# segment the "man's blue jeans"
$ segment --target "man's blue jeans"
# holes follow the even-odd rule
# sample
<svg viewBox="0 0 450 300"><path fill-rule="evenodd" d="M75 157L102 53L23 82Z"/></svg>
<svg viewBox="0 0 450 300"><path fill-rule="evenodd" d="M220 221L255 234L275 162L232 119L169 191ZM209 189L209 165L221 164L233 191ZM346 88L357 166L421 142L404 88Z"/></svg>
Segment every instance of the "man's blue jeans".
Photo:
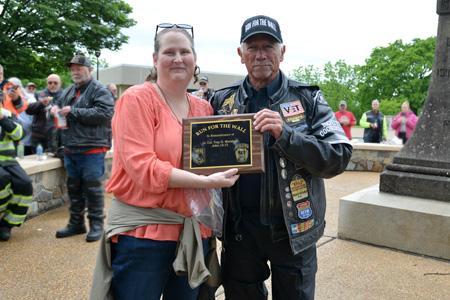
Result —
<svg viewBox="0 0 450 300"><path fill-rule="evenodd" d="M79 153L74 154L64 154L64 164L68 174L68 177L80 179L82 181L86 181L101 180L104 174L105 169L104 164L105 153L85 154Z"/></svg>
<svg viewBox="0 0 450 300"><path fill-rule="evenodd" d="M103 212L104 204L104 199L102 181L105 170L104 163L105 153L86 154L78 153L64 154L64 163L68 176L67 186L70 199L70 209L71 217L69 224L76 226L81 226L84 222L84 213L86 205L88 209L88 217L91 222L96 222L102 225L104 216Z"/></svg>
<svg viewBox="0 0 450 300"><path fill-rule="evenodd" d="M188 283L187 276L177 276L173 269L172 264L175 259L175 253L177 245L176 241L161 241L146 239L135 238L130 236L120 235L117 243L111 243L113 276L112 281L112 289L115 300L126 300L130 299L137 300L159 300L163 293L163 300L196 300L198 295L199 288L191 289ZM204 239L203 244L204 253L207 253L208 247L208 241Z"/></svg>

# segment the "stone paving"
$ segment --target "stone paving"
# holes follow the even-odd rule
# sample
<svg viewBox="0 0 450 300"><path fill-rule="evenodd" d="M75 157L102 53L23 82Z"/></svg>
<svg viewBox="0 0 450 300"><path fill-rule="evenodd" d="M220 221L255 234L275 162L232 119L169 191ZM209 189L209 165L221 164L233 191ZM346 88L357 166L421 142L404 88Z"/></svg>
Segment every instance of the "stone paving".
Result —
<svg viewBox="0 0 450 300"><path fill-rule="evenodd" d="M324 237L318 243L319 270L317 276L316 299L450 299L450 262L406 253L350 241L337 240L337 225L339 198L358 190L378 183L379 174L371 172L346 172L341 175L325 181L328 200L327 217L327 226ZM86 299L91 285L91 279L97 251L98 243L86 243L83 235L65 239L54 238L55 231L67 223L67 206L50 211L26 222L21 228L13 230L13 236L9 242L0 244L0 300L41 300L54 299L73 300ZM224 299L223 290L218 290L217 299ZM270 278L267 282L270 288Z"/></svg>

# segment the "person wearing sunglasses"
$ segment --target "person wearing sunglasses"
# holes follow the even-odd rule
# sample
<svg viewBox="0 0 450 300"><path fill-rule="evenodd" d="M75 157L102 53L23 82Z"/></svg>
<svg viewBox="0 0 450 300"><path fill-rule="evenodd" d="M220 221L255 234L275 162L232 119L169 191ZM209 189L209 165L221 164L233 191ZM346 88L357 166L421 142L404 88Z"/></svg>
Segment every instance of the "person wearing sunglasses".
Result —
<svg viewBox="0 0 450 300"><path fill-rule="evenodd" d="M208 248L208 239L211 235L211 230L194 219L188 201L189 189L202 189L197 195L204 195L203 190L232 186L238 177L236 168L206 176L198 175L181 169L182 153L182 118L211 115L213 110L209 103L187 93L189 82L198 75L192 25L163 23L157 26L154 42L153 69L149 82L128 88L117 102L112 123L114 146L112 174L105 189L114 195L105 228L103 258L111 256L110 269L104 259L98 259L91 292L91 299L104 299L104 293L110 293L114 299L160 299L161 295L167 300L176 299L193 300L197 298L199 285L208 277L209 272L205 266L204 255ZM98 276L107 274L102 267L108 268L112 278L110 287Z"/></svg>
<svg viewBox="0 0 450 300"><path fill-rule="evenodd" d="M3 87L4 99L3 103L3 107L12 113L17 118L21 113L25 111L28 105L25 92L20 79L16 77L11 77Z"/></svg>
<svg viewBox="0 0 450 300"><path fill-rule="evenodd" d="M25 88L24 89L20 79L16 77L12 77L8 79L8 83L4 86L5 96L4 103L3 107L12 113L14 117L16 117L18 122L21 124L24 134L21 139L21 143L24 147L24 154L29 155L33 153L33 148L31 144L31 130L32 116L28 115L25 111L29 104L36 101L34 96L27 94Z"/></svg>
<svg viewBox="0 0 450 300"><path fill-rule="evenodd" d="M58 148L55 127L52 116L49 114L54 101L60 97L62 93L60 76L56 74L50 74L47 78L47 87L43 90L37 93L38 97L37 96L38 101L30 104L26 110L27 114L32 115L33 117L31 129L31 143L34 148L41 144L45 152L56 153Z"/></svg>
<svg viewBox="0 0 450 300"><path fill-rule="evenodd" d="M273 299L314 299L315 276L317 268L316 243L324 233L326 200L323 178L330 178L344 171L351 157L352 148L341 127L317 86L309 86L289 79L280 69L286 49L284 45L279 24L276 20L267 16L259 15L246 19L242 25L240 43L237 52L248 73L244 80L215 92L212 102L216 114L255 113L254 120L255 130L264 133L265 174L243 174L232 188L222 190L225 215L222 244L222 277L226 299L267 299L267 290L263 282L271 276Z"/></svg>

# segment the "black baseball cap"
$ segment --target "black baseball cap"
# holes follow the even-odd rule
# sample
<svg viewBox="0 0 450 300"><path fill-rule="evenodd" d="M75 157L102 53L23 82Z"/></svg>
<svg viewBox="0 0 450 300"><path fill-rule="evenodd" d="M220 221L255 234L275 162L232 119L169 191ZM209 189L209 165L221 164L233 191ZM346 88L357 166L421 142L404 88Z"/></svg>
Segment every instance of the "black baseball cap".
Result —
<svg viewBox="0 0 450 300"><path fill-rule="evenodd" d="M72 64L76 64L88 67L91 67L91 63L88 57L85 56L84 53L79 53L76 53L74 57L71 60L71 61L66 64L69 68Z"/></svg>
<svg viewBox="0 0 450 300"><path fill-rule="evenodd" d="M201 78L200 76L199 82L204 82L208 83L208 77L206 76L202 76Z"/></svg>
<svg viewBox="0 0 450 300"><path fill-rule="evenodd" d="M241 29L241 34L240 43L245 42L249 38L254 35L259 34L266 34L271 36L276 39L279 43L283 43L283 41L280 29L278 22L274 19L267 16L262 15L258 15L247 19L244 22Z"/></svg>

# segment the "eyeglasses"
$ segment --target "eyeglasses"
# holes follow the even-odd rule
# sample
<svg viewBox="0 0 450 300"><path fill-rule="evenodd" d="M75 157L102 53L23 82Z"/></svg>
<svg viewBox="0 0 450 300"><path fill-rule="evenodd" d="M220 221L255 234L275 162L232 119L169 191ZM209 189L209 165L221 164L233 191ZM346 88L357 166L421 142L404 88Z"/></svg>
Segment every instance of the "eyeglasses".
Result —
<svg viewBox="0 0 450 300"><path fill-rule="evenodd" d="M50 81L46 83L49 85L50 85L54 84L57 85L59 83L57 82Z"/></svg>
<svg viewBox="0 0 450 300"><path fill-rule="evenodd" d="M204 82L200 82L199 85L202 86L206 86L206 83Z"/></svg>
<svg viewBox="0 0 450 300"><path fill-rule="evenodd" d="M159 30L162 29L166 29L175 27L176 28L183 29L187 31L191 34L192 39L194 39L194 35L193 26L188 24L179 24L165 23L161 23L156 26L155 39L157 35Z"/></svg>

